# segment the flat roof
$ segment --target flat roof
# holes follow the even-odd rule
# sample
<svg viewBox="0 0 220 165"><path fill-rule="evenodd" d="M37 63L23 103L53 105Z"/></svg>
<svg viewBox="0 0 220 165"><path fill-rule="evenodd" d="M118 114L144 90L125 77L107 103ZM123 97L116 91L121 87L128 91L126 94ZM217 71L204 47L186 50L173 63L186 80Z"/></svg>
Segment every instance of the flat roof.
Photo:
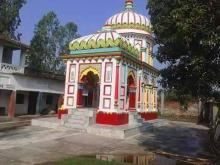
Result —
<svg viewBox="0 0 220 165"><path fill-rule="evenodd" d="M9 38L1 34L0 35L0 44L11 48L11 49L18 50L26 50L30 49L30 46L19 41L12 39Z"/></svg>

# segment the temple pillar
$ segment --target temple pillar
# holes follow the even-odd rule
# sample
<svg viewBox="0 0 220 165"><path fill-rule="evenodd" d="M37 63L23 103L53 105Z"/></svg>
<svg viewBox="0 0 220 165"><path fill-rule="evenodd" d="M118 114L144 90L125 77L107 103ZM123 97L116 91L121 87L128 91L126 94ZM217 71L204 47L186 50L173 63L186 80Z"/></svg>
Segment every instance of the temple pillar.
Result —
<svg viewBox="0 0 220 165"><path fill-rule="evenodd" d="M144 92L144 100L143 111L146 111L147 109L147 90L145 86L143 90Z"/></svg>
<svg viewBox="0 0 220 165"><path fill-rule="evenodd" d="M15 110L16 100L16 91L11 91L11 92L8 103L8 117L10 118L14 118L15 114Z"/></svg>
<svg viewBox="0 0 220 165"><path fill-rule="evenodd" d="M141 97L143 93L142 94L142 89L141 80L142 82L141 77L142 75L139 71L138 76L138 80L137 84L138 82L138 87L137 92L138 90L138 96L136 108L137 109L140 111L142 108L142 102L143 104L142 99L142 97Z"/></svg>
<svg viewBox="0 0 220 165"><path fill-rule="evenodd" d="M153 89L153 111L157 110L156 109L156 92L154 87Z"/></svg>
<svg viewBox="0 0 220 165"><path fill-rule="evenodd" d="M150 111L154 110L153 109L153 92L151 87L150 92Z"/></svg>
<svg viewBox="0 0 220 165"><path fill-rule="evenodd" d="M119 108L118 107L118 103L119 93L119 66L120 68L119 63L117 63L116 66L116 70L115 85L115 109Z"/></svg>

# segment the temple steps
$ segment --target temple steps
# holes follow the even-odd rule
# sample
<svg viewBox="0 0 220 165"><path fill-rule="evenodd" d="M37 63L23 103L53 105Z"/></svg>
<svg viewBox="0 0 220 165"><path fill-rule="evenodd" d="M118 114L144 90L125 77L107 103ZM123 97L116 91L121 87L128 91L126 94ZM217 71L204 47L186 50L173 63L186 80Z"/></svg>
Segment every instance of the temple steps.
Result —
<svg viewBox="0 0 220 165"><path fill-rule="evenodd" d="M90 121L88 122L83 121L79 123L79 120L77 120L67 119L67 116L64 116L63 120L56 119L58 118L56 117L50 118L34 119L32 120L32 124L33 126L37 126L63 130L64 129L71 129L95 135L97 135L111 138L122 139L129 138L138 135L142 133L151 131L155 129L156 128L165 126L170 124L171 123L167 120L162 119L158 119L150 121L145 121L144 123L140 124L130 124L118 126L104 125L97 124L89 118Z"/></svg>
<svg viewBox="0 0 220 165"><path fill-rule="evenodd" d="M137 112L129 112L129 125L133 125L142 124L144 123L144 121L141 117Z"/></svg>
<svg viewBox="0 0 220 165"><path fill-rule="evenodd" d="M66 115L63 119L63 123L61 124L65 127L73 129L78 129L84 131L86 131L87 127L94 122L94 116L95 114L93 109L88 109L90 110L86 109L85 110L83 109L73 109L71 113L72 114Z"/></svg>
<svg viewBox="0 0 220 165"><path fill-rule="evenodd" d="M166 120L158 119L150 121L147 121L141 124L131 124L119 126L115 127L116 126L98 125L99 124L94 125L90 125L87 129L87 133L97 135L102 136L119 139L124 139L136 136L142 134L140 133L149 132L155 129L156 128L165 126L169 124L170 123Z"/></svg>

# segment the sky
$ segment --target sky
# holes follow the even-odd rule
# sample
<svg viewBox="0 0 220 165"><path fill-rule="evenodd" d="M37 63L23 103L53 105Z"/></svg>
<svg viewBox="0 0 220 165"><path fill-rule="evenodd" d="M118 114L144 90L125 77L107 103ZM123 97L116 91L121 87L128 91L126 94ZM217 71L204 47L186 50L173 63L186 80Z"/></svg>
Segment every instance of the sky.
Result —
<svg viewBox="0 0 220 165"><path fill-rule="evenodd" d="M22 33L21 41L29 45L31 39L32 39L35 26L38 22L44 15L50 11L54 11L57 15L61 23L61 24L65 24L69 22L75 22L78 26L78 32L81 36L90 34L100 30L105 23L108 18L121 11L124 10L124 6L125 0L28 0L24 7L20 10L21 24L17 31ZM145 15L149 18L147 10L146 11L147 0L134 0L134 10L141 14ZM156 61L156 66L160 68L162 66Z"/></svg>
<svg viewBox="0 0 220 165"><path fill-rule="evenodd" d="M73 22L77 24L80 35L85 35L96 32L96 31L100 30L105 23L108 18L117 13L124 10L124 4L125 0L27 0L26 5L21 9L20 16L22 21L18 31L22 33L21 41L28 44L33 36L34 27L43 16L50 11L54 11L57 15L61 23L61 24L65 24L69 22ZM147 12L146 8L147 0L134 0L135 10L140 13L147 16Z"/></svg>

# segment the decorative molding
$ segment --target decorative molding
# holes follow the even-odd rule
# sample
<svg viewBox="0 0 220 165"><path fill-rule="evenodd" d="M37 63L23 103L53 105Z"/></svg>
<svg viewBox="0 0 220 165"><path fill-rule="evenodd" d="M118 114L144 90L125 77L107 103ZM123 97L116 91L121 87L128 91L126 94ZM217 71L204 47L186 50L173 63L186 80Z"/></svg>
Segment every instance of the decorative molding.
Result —
<svg viewBox="0 0 220 165"><path fill-rule="evenodd" d="M76 72L76 65L74 64L70 64L69 67L69 75L68 82L71 83L75 83L75 80L76 76L75 78Z"/></svg>
<svg viewBox="0 0 220 165"><path fill-rule="evenodd" d="M107 96L111 96L111 85L104 85L104 95Z"/></svg>
<svg viewBox="0 0 220 165"><path fill-rule="evenodd" d="M149 26L137 24L131 24L133 23L129 24L114 24L110 25L112 29L135 29L142 30L151 34L153 33L153 31L151 27Z"/></svg>
<svg viewBox="0 0 220 165"><path fill-rule="evenodd" d="M119 34L113 31L102 31L100 32L86 36L76 39L71 42L69 46L70 51L74 54L75 52L72 51L86 50L104 48L120 48L136 58L138 58L140 54L140 51L137 49L129 42L123 37Z"/></svg>
<svg viewBox="0 0 220 165"><path fill-rule="evenodd" d="M73 106L74 104L74 97L67 97L67 106Z"/></svg>
<svg viewBox="0 0 220 165"><path fill-rule="evenodd" d="M112 75L113 71L113 63L111 62L107 62L105 63L105 67L104 80L105 82L110 83L112 82L112 77L113 79ZM111 71L110 78L111 79L107 80L107 70L108 68L106 67L111 67Z"/></svg>
<svg viewBox="0 0 220 165"><path fill-rule="evenodd" d="M67 90L68 94L74 94L75 86L73 85L68 85L68 92Z"/></svg>
<svg viewBox="0 0 220 165"><path fill-rule="evenodd" d="M103 108L106 109L110 109L111 105L111 99L109 98L104 98L103 101Z"/></svg>
<svg viewBox="0 0 220 165"><path fill-rule="evenodd" d="M126 100L122 99L120 101L120 107L121 105L120 109L123 110L124 110L125 106L125 101Z"/></svg>
<svg viewBox="0 0 220 165"><path fill-rule="evenodd" d="M121 86L121 96L125 96L125 87L123 86Z"/></svg>

